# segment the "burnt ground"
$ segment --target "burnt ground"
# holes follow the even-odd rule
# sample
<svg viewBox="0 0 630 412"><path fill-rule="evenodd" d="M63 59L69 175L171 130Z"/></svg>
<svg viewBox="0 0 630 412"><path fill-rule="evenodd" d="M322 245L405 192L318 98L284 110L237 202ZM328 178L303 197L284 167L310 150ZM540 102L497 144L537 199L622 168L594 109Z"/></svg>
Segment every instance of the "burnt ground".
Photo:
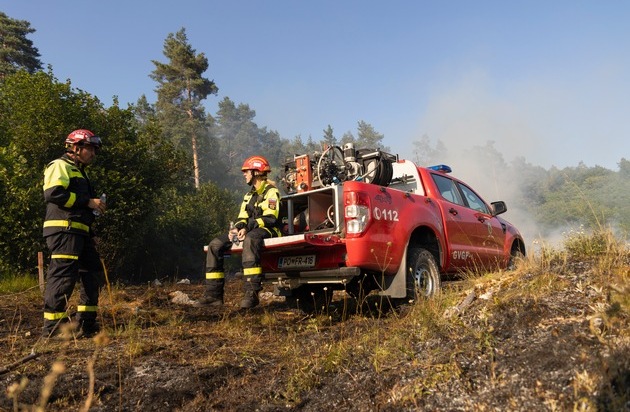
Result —
<svg viewBox="0 0 630 412"><path fill-rule="evenodd" d="M339 292L329 306L314 314L307 314L272 296L266 288L261 306L247 312L237 309L241 288L236 278L228 283L224 308L194 308L184 301L200 297L203 286L172 283L162 285L116 286L102 290L101 321L105 331L93 339L42 340L40 334L42 319L39 288L0 297L0 410L35 410L38 405L50 411L82 410L99 411L275 411L279 410L312 411L332 410L385 411L412 410L451 411L563 411L580 410L619 411L630 410L629 266L627 261L602 274L597 262L563 262L543 268L530 264L511 272L501 272L448 284L440 297L427 302L392 307L374 295L358 306Z"/></svg>

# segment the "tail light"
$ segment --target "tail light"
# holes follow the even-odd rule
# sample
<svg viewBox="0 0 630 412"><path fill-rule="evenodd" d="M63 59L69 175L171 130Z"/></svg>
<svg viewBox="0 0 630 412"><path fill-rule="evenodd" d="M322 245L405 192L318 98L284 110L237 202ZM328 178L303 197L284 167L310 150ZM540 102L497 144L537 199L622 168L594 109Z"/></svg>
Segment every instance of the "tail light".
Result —
<svg viewBox="0 0 630 412"><path fill-rule="evenodd" d="M344 211L346 226L346 235L360 234L366 229L370 219L370 200L368 194L361 192L346 192L344 196Z"/></svg>

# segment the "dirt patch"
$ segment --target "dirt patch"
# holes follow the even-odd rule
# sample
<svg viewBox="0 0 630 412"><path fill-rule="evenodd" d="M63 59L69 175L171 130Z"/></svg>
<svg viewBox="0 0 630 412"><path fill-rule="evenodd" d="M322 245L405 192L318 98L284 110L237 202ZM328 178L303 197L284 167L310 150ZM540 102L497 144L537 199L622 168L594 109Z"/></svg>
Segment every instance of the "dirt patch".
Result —
<svg viewBox="0 0 630 412"><path fill-rule="evenodd" d="M101 319L105 332L93 339L42 340L40 334L42 322L41 297L38 290L0 297L1 410L27 409L44 402L48 411L79 410L88 403L91 411L124 411L293 410L310 411L333 410L437 410L460 411L495 410L630 410L630 351L627 313L617 311L609 290L597 283L588 262L548 272L517 272L480 281L457 283L436 300L409 306L392 306L373 295L360 306L338 293L331 304L313 316L289 306L265 289L260 307L246 311L239 310L240 286L237 280L228 281L224 308L197 308L173 299L177 291L193 300L202 294L202 285L173 284L117 287L102 294ZM455 316L447 310L473 296ZM34 358L16 365L31 353Z"/></svg>

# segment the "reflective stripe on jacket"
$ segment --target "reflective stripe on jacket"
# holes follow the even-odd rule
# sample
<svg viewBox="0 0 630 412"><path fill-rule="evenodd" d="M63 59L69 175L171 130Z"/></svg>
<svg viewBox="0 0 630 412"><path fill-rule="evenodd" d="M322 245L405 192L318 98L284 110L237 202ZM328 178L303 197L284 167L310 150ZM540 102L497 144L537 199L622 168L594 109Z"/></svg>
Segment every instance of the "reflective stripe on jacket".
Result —
<svg viewBox="0 0 630 412"><path fill-rule="evenodd" d="M47 236L62 231L86 235L90 234L90 226L94 220L94 214L88 206L89 200L96 197L95 192L84 169L76 165L65 153L62 157L49 163L44 172L44 198L46 202L46 215L43 227L43 235Z"/></svg>
<svg viewBox="0 0 630 412"><path fill-rule="evenodd" d="M244 196L236 224L236 228L240 229L244 227L249 231L256 228L262 228L268 231L273 236L280 236L281 233L278 227L278 221L280 202L280 195L278 189L264 180L262 184L258 190L253 189Z"/></svg>

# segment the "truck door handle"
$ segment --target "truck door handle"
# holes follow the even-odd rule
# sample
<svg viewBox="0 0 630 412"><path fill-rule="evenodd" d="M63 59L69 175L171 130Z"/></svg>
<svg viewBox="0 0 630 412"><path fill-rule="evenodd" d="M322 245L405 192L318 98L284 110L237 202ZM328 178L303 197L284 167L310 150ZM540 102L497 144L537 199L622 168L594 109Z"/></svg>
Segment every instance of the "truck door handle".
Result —
<svg viewBox="0 0 630 412"><path fill-rule="evenodd" d="M485 217L481 216L480 216L477 218L479 222L484 223L486 221Z"/></svg>
<svg viewBox="0 0 630 412"><path fill-rule="evenodd" d="M450 208L449 211L449 213L453 215L457 215L458 213L456 209L452 208Z"/></svg>

